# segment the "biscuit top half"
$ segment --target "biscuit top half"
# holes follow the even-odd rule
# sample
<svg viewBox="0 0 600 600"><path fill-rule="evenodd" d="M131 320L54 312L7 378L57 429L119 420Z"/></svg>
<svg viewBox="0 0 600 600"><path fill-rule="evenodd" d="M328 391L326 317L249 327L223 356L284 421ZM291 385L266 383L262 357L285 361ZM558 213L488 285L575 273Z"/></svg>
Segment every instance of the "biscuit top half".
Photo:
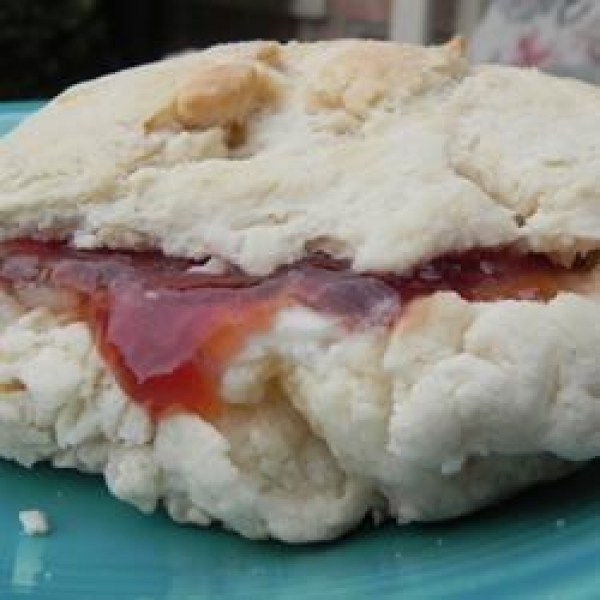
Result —
<svg viewBox="0 0 600 600"><path fill-rule="evenodd" d="M462 45L456 41L440 47L425 48L374 41L343 40L315 43L256 42L222 46L178 56L85 83L66 91L0 141L0 238L63 239L80 248L157 249L169 255L193 258L217 257L259 276L320 251L349 262L356 271L405 271L437 256L476 248L512 245L549 254L565 264L600 247L600 92L592 86L527 70L495 66L472 67L464 60Z"/></svg>

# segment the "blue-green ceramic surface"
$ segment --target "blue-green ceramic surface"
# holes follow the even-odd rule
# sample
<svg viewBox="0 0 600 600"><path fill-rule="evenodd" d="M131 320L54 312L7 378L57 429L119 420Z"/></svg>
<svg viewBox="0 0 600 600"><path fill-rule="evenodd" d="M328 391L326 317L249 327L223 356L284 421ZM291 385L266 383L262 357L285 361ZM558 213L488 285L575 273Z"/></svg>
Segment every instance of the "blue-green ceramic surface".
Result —
<svg viewBox="0 0 600 600"><path fill-rule="evenodd" d="M375 528L366 526L360 531L335 543L292 548L275 542L251 542L215 528L206 530L180 526L170 522L162 512L148 517L111 498L98 478L41 467L29 471L0 460L0 599L92 600L98 598L114 600L171 600L252 598L270 600L429 598L481 599L502 598L600 598L600 464L596 464L559 483L544 487L491 510L443 525ZM47 512L54 531L46 537L30 538L22 534L17 512L33 506ZM0 106L0 128L5 131L37 105L12 103Z"/></svg>

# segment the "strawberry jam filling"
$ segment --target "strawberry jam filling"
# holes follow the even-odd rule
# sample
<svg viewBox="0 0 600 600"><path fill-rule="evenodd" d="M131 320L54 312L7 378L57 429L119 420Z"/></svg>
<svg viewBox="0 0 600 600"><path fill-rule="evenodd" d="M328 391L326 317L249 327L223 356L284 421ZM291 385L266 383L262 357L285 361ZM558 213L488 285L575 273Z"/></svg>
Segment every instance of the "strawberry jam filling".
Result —
<svg viewBox="0 0 600 600"><path fill-rule="evenodd" d="M369 325L390 325L399 318L403 309L416 298L451 289L469 301L491 301L505 299L547 301L566 288L575 270L558 266L542 255L516 253L508 249L474 251L435 259L404 275L388 273L354 273L347 263L320 256L309 258L264 277L249 276L232 267L219 275L202 273L202 263L170 258L158 254L108 251L79 251L62 244L20 240L0 244L0 284L14 294L29 287L57 290L73 297L76 317L87 322L94 333L99 350L125 392L148 410L155 419L177 411L191 412L210 418L218 413L220 379L229 361L251 335L267 330L278 310L293 306L305 306L335 317L348 329ZM576 267L575 274L583 272L585 267Z"/></svg>

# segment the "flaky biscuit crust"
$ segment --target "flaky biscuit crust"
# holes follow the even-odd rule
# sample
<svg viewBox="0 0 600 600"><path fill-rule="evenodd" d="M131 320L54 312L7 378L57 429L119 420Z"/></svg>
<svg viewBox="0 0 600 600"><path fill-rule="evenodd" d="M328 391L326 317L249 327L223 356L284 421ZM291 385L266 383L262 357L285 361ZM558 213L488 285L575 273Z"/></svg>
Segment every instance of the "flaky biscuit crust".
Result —
<svg viewBox="0 0 600 600"><path fill-rule="evenodd" d="M501 67L473 69L465 62L459 42L428 49L383 42L347 40L312 44L261 42L224 46L180 56L76 86L60 96L0 143L0 236L35 235L68 238L81 247L158 248L167 253L191 257L217 256L259 275L319 250L350 260L355 270L402 270L433 256L474 247L516 242L548 252L558 252L568 260L578 251L596 247L598 240L597 180L599 154L593 141L600 129L595 88Z"/></svg>
<svg viewBox="0 0 600 600"><path fill-rule="evenodd" d="M71 238L80 247L161 248L165 253L190 257L217 256L259 275L318 250L349 259L356 270L404 270L432 256L473 247L515 242L568 259L599 246L600 151L596 142L600 132L600 96L593 86L503 67L472 68L465 62L459 42L436 48L420 48L385 42L347 40L312 44L260 42L225 46L179 56L77 86L65 92L0 143L0 236L39 234Z"/></svg>

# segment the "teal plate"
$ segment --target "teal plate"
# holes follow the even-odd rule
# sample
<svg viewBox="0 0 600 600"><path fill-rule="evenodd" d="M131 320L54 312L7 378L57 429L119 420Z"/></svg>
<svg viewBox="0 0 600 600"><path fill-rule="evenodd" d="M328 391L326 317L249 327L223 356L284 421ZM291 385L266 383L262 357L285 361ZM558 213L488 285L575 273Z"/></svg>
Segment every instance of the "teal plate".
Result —
<svg viewBox="0 0 600 600"><path fill-rule="evenodd" d="M544 486L496 508L441 525L397 527L390 525L375 528L365 524L361 530L334 543L296 547L270 542L251 542L217 528L201 529L173 524L161 511L148 517L111 498L99 478L42 466L30 471L0 460L0 600L26 597L54 600L192 600L205 598L278 600L424 598L482 599L505 598L600 598L600 461L559 483ZM21 532L18 511L35 507L47 512L53 531L46 537L29 538ZM0 131L6 131L38 105L34 103L0 105Z"/></svg>
<svg viewBox="0 0 600 600"><path fill-rule="evenodd" d="M281 543L249 541L217 528L201 529L173 524L162 512L148 517L110 497L99 478L42 466L30 471L0 460L0 599L30 597L56 600L117 599L138 600L253 599L270 600L427 598L478 599L529 597L552 599L600 597L600 462L561 482L540 488L496 508L442 525L396 527L390 524L377 528L365 525L362 529L336 542L303 546L287 546ZM52 532L46 537L29 538L21 532L17 512L33 506L46 512L52 524Z"/></svg>

